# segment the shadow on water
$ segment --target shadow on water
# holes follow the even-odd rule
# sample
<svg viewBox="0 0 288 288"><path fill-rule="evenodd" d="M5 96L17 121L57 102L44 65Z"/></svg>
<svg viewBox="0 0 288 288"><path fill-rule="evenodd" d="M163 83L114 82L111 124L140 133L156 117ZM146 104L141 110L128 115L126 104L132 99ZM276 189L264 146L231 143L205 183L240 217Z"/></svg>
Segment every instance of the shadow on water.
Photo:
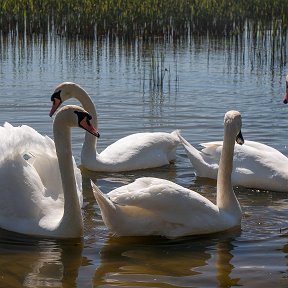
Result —
<svg viewBox="0 0 288 288"><path fill-rule="evenodd" d="M234 240L242 233L238 230L233 232L217 234L206 237L187 237L171 240L159 237L109 237L100 252L101 264L96 270L93 281L94 287L103 287L109 285L116 286L120 285L137 287L143 285L146 287L155 285L158 287L187 287L188 282L190 287L200 287L197 285L205 284L207 288L209 283L221 287L229 287L238 283L239 279L231 276L234 267L231 263L233 256Z"/></svg>
<svg viewBox="0 0 288 288"><path fill-rule="evenodd" d="M75 287L79 268L83 262L82 257L83 243L79 240L61 240L35 238L6 231L1 229L0 234L0 286L3 287L64 287Z"/></svg>

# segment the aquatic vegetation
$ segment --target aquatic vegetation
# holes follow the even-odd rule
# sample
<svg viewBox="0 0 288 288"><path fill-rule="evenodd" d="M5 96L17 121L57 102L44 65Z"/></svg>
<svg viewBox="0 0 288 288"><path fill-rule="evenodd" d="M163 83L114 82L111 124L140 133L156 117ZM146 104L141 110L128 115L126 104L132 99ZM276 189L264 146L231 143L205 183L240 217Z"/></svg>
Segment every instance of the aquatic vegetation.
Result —
<svg viewBox="0 0 288 288"><path fill-rule="evenodd" d="M54 32L58 34L73 37L94 38L98 36L116 35L132 39L136 37L146 38L157 36L163 36L175 38L192 34L204 35L208 33L212 35L225 35L241 33L244 29L247 20L253 23L255 31L261 29L271 29L276 32L280 30L282 34L287 34L288 12L288 0L282 0L183 0L103 0L65 0L61 1L35 0L1 0L0 5L0 30L4 33L11 31L24 32L29 34Z"/></svg>
<svg viewBox="0 0 288 288"><path fill-rule="evenodd" d="M179 88L179 78L177 60L172 63L173 68L170 69L170 64L165 57L165 51L155 51L155 43L162 43L164 48L167 42L175 43L175 49L183 44L207 38L220 37L227 37L227 43L236 42L235 46L242 50L244 38L248 43L249 51L249 58L252 68L256 62L260 65L283 66L287 64L288 26L288 0L282 0L152 0L64 0L60 1L52 0L0 0L0 36L8 34L18 40L22 38L29 42L35 34L43 36L43 42L47 35L57 35L71 38L96 39L98 43L107 38L110 44L120 41L125 47L144 46L152 52L148 55L142 55L140 47L139 52L148 64L143 72L144 76L141 83L144 92L147 85L149 90L158 95L163 95L163 89ZM0 37L0 47L2 45L5 37ZM271 48L268 56L266 48Z"/></svg>

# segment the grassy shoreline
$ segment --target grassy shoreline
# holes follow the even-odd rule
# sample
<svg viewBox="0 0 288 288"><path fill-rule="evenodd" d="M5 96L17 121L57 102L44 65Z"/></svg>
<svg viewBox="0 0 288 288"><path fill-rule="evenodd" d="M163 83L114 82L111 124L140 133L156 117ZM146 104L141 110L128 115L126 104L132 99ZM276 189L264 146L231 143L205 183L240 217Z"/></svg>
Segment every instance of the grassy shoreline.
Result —
<svg viewBox="0 0 288 288"><path fill-rule="evenodd" d="M7 33L17 30L18 33L24 32L28 34L54 32L65 36L76 37L95 38L99 36L115 35L130 38L140 37L145 38L157 36L167 36L175 38L191 34L204 35L208 33L212 35L235 35L243 32L245 24L248 20L255 25L254 29L280 31L283 35L287 35L288 15L288 0L181 0L83 0L64 0L60 1L36 0L0 0L0 32Z"/></svg>

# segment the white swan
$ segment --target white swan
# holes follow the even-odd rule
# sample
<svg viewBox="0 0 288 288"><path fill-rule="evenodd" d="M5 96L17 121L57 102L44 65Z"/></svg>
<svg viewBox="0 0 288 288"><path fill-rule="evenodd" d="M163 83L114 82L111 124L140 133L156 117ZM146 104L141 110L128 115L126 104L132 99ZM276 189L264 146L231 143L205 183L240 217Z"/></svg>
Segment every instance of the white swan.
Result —
<svg viewBox="0 0 288 288"><path fill-rule="evenodd" d="M234 149L234 156L232 176L232 184L236 186L240 185L246 187L251 188L284 192L288 192L288 158L277 150L267 145L258 142L245 140L245 145L236 145ZM218 164L219 162L222 149L222 141L209 142L200 144L203 148L202 150L198 150L187 141L178 133L178 135L195 170L198 177L205 177L215 179L217 179Z"/></svg>
<svg viewBox="0 0 288 288"><path fill-rule="evenodd" d="M55 145L50 138L41 136L33 129L27 126L14 127L9 124L0 127L0 135L1 139L0 152L0 228L15 232L29 235L62 238L81 237L83 228L80 204L77 193L70 139L70 127L80 126L94 135L98 133L88 120L92 117L84 109L76 106L67 106L60 110L56 117L53 125ZM60 168L61 179L57 174ZM58 160L55 155L55 146Z"/></svg>
<svg viewBox="0 0 288 288"><path fill-rule="evenodd" d="M134 182L116 189L110 192L106 195L102 193L96 185L91 181L95 197L101 210L103 221L110 230L118 235L126 236L133 235L137 236L152 235L161 235L171 238L188 235L192 235L212 233L226 230L240 225L241 219L241 208L235 195L231 183L231 174L233 162L233 151L235 143L235 139L240 140L243 144L243 139L240 132L241 126L241 114L237 111L230 111L225 114L224 123L224 144L220 162L219 172L217 182L217 203L216 205L198 193L185 188L167 180L147 177L139 178Z"/></svg>
<svg viewBox="0 0 288 288"><path fill-rule="evenodd" d="M232 176L232 185L240 185L245 187L283 192L288 192L288 158L277 150L267 145L258 142L246 140L243 146L236 145L234 151L234 158ZM222 148L222 141L218 141L203 143L199 144L204 148L200 151L195 148L178 133L178 135L195 170L198 177L205 177L215 179L217 178L218 165ZM283 101L288 101L288 74L286 77L286 95Z"/></svg>
<svg viewBox="0 0 288 288"><path fill-rule="evenodd" d="M100 153L97 152L96 147L96 138L86 133L86 134L81 154L81 164L86 168L93 171L114 172L128 171L142 169L159 167L165 165L166 165L175 160L176 156L176 147L180 142L175 130L174 132L170 133L159 132L149 133L138 133L127 136L113 143ZM87 110L92 116L93 125L97 128L97 117L96 108L90 97L85 90L75 83L69 82L65 82L57 86L51 98L53 105L50 112L51 117L61 103L70 98L74 97L79 100L85 110Z"/></svg>

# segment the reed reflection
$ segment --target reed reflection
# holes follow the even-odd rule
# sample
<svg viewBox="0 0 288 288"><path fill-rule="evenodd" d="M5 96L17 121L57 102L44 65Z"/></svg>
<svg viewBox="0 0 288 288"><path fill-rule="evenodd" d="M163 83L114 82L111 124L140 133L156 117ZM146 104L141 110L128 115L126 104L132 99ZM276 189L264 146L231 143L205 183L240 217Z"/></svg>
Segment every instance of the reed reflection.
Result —
<svg viewBox="0 0 288 288"><path fill-rule="evenodd" d="M68 240L62 241L50 239L40 239L28 237L18 234L0 230L0 287L45 287L49 286L54 287L75 287L78 275L78 271L82 261L82 252L83 246L81 240Z"/></svg>
<svg viewBox="0 0 288 288"><path fill-rule="evenodd" d="M42 75L46 75L49 61L56 64L53 69L61 69L72 74L76 78L80 70L90 78L94 78L93 89L105 86L107 80L107 87L111 87L111 77L116 77L123 85L122 90L127 92L127 85L131 85L134 79L130 79L132 74L139 82L139 90L143 90L143 101L150 103L152 117L162 116L162 107L169 102L169 97L174 94L180 93L181 87L185 81L184 66L189 65L189 70L195 69L195 64L201 55L205 52L208 66L214 56L224 54L226 64L225 73L234 77L243 77L244 72L250 69L251 73L269 70L273 79L276 69L284 72L287 61L287 49L288 41L287 32L283 32L280 28L276 30L270 29L258 31L256 24L247 22L243 33L223 38L210 36L199 36L191 35L175 42L165 38L158 38L147 41L138 38L125 41L120 37L99 37L94 40L80 39L65 39L49 34L40 36L30 35L23 35L12 32L5 34L0 34L0 61L11 61L13 69L10 73L15 76L29 73L22 71L24 62L30 64L36 61ZM0 71L3 76L3 83L6 82L5 70L1 71L0 65ZM37 49L41 52L36 53Z"/></svg>

